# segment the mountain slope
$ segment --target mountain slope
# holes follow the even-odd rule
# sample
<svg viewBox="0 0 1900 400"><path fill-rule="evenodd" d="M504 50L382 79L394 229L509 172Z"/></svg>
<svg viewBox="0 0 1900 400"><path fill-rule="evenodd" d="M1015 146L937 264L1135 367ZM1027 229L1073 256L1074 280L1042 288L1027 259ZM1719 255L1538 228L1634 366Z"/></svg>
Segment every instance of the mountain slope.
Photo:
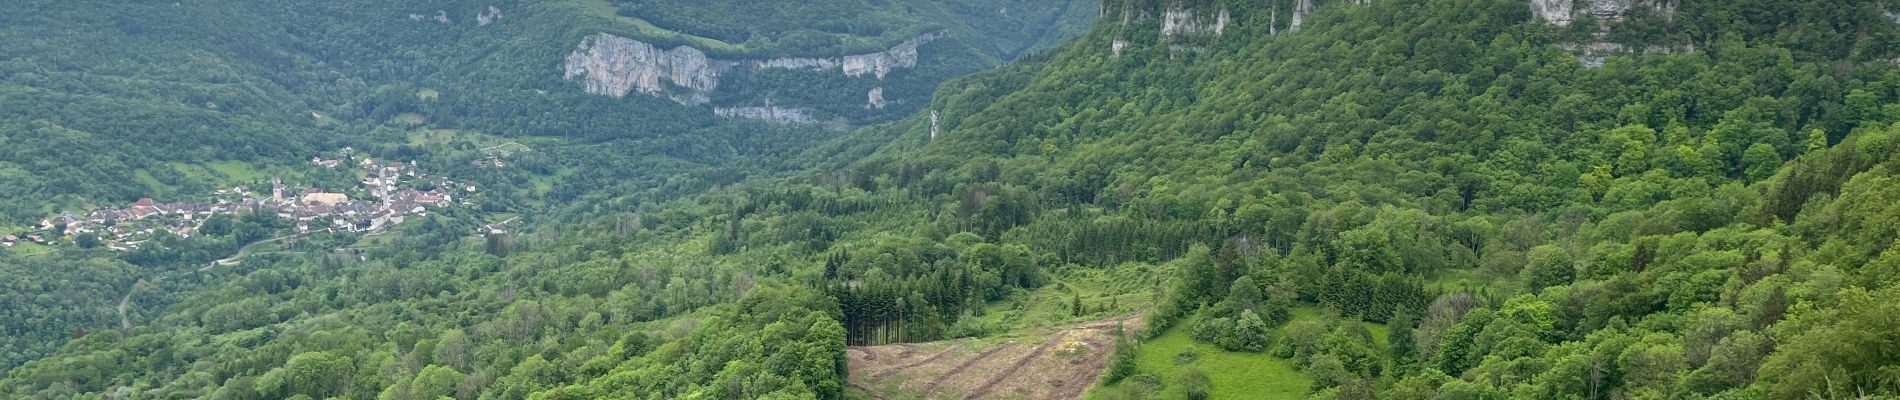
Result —
<svg viewBox="0 0 1900 400"><path fill-rule="evenodd" d="M226 2L117 3L107 2L27 2L19 6L34 11L0 15L0 90L0 145L0 226L5 235L41 234L65 247L24 246L0 250L11 284L0 305L7 333L0 341L0 370L47 355L84 332L155 322L170 307L229 281L193 272L247 244L241 235L209 235L148 243L145 250L123 253L77 249L77 238L45 233L40 221L67 212L119 207L144 197L163 202L200 202L234 186L263 187L272 176L302 185L347 189L359 177L311 171L305 160L349 147L376 158L409 160L488 190L465 198L480 204L481 213L454 216L418 240L401 242L424 254L475 228L463 225L492 213L522 213L527 220L569 220L599 212L601 193L667 199L782 169L785 155L834 134L814 126L766 126L716 117L712 111L648 97L618 99L588 94L581 84L563 79L560 63L585 36L635 29L618 17L589 8L594 2ZM917 16L892 25L917 32L946 28L960 34L922 49L918 67L891 78L890 113L903 106L904 96L921 96L942 79L998 63L1034 43L1060 40L1074 30L987 34L965 22L932 24ZM471 167L482 155L463 145L509 141L532 143L535 154L511 159L508 170ZM1012 27L1023 21L986 20L985 28ZM1037 18L1060 19L1068 9L1051 9ZM842 109L862 109L862 91ZM753 90L772 91L776 82L758 82ZM965 42L997 48L980 54ZM823 51L787 44L782 51Z"/></svg>
<svg viewBox="0 0 1900 400"><path fill-rule="evenodd" d="M1893 69L1885 60L1893 21L1876 18L1878 4L1802 4L1797 7L1765 3L1685 4L1674 18L1701 22L1747 14L1752 20L1703 26L1693 54L1610 53L1600 68L1579 60L1569 37L1516 2L1420 2L1321 5L1296 34L1273 22L1278 9L1215 2L1177 15L1231 15L1234 25L1215 35L1169 35L1171 3L1130 2L1131 25L1106 25L1026 78L954 83L934 105L941 118L918 119L880 155L856 164L854 180L872 192L904 187L987 217L991 207L1028 207L1003 221L1002 237L1083 266L1168 255L1199 242L1214 248L1211 259L1190 260L1153 333L1177 316L1230 322L1240 314L1229 283L1246 276L1263 292L1336 309L1348 322L1309 326L1278 340L1271 352L1291 358L1319 380L1321 396L1424 398L1439 394L1542 398L1568 394L1801 397L1800 393L1885 393L1896 390L1875 372L1896 362L1890 357L1814 358L1818 336L1842 328L1886 338L1878 314L1852 297L1892 295L1876 260L1891 247L1891 229L1863 223L1836 230L1830 213L1853 209L1857 219L1886 219L1879 195L1856 196L1852 206L1826 203L1843 181L1884 179L1894 115L1876 110L1893 101ZM1352 334L1352 318L1416 327L1402 348ZM1191 226L1207 229L1185 240L1159 233L1118 232L1118 215L1150 227ZM1847 164L1823 179L1813 167L1788 169L1783 161ZM1817 315L1839 325L1775 324ZM1842 26L1816 28L1831 15L1851 15ZM1001 96L982 90L1016 84ZM1849 44L1818 38L1870 38Z"/></svg>
<svg viewBox="0 0 1900 400"><path fill-rule="evenodd" d="M197 179L169 164L226 161L276 163L346 146L373 148L391 138L377 126L403 127L395 118L409 112L431 125L515 136L551 136L590 142L720 135L707 132L721 123L710 110L682 107L652 98L608 99L585 94L581 84L563 78L560 65L584 38L608 31L643 38L621 16L604 15L579 0L558 2L335 2L318 4L201 2L134 4L46 2L6 17L6 79L0 81L10 105L0 121L9 150L0 156L0 177L21 190L9 193L3 211L16 223L101 202L129 202L141 197L165 199L202 192L217 181ZM855 79L799 70L734 75L718 104L728 107L756 106L770 99L788 107L813 107L825 120L876 121L907 113L941 80L992 66L1024 50L1068 37L1075 29L1028 33L1000 30L1033 23L1029 19L976 25L982 15L949 21L927 21L960 15L943 11L911 13L890 25L917 34L946 30L956 35L916 51L913 67L890 77ZM1035 27L1072 25L1078 14L1073 6L1036 14ZM822 46L787 43L774 48L837 56ZM878 37L867 46L888 50L910 36ZM879 86L888 106L866 107L868 89ZM160 186L132 179L138 173L152 174ZM773 52L721 54L766 58Z"/></svg>
<svg viewBox="0 0 1900 400"><path fill-rule="evenodd" d="M1575 2L1565 26L1542 0L1240 1L1107 1L1103 20L1070 47L946 84L920 113L890 124L863 128L792 157L796 173L666 186L675 196L611 189L576 195L563 223L540 226L511 247L462 238L356 261L321 255L274 257L211 276L228 280L169 309L150 327L90 335L0 378L0 389L17 397L150 396L468 398L845 398L846 347L989 335L1152 308L1145 335L1185 334L1203 348L1273 357L1294 366L1317 398L1796 398L1894 395L1896 289L1896 144L1900 75L1888 61L1896 29L1879 2L1683 2L1671 13L1632 12L1600 26L1576 11L1653 2ZM1130 345L1117 352L1094 398L1152 398L1252 383L1142 370L1136 359L1172 359L1180 370L1212 369L1209 359Z"/></svg>

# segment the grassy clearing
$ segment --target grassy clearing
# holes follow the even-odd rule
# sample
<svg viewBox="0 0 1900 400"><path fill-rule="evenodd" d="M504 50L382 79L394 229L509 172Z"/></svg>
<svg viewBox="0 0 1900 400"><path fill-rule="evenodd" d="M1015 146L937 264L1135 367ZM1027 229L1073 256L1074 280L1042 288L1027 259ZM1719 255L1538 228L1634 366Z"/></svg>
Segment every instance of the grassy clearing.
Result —
<svg viewBox="0 0 1900 400"><path fill-rule="evenodd" d="M452 151L470 151L500 146L497 150L504 150L510 152L517 152L524 148L532 148L526 144L518 144L517 140L528 141L542 139L538 137L510 138L486 133L452 129L416 129L409 132L406 138L409 144L420 147L440 147L447 148Z"/></svg>
<svg viewBox="0 0 1900 400"><path fill-rule="evenodd" d="M293 168L280 165L270 165L260 166L240 161L216 161L205 163L172 162L164 164L190 180L208 183L220 188L225 188L236 185L258 183L266 181L273 176L291 179L302 176L301 172ZM158 181L150 171L141 169L137 171L135 177L153 192L160 192L174 187Z"/></svg>
<svg viewBox="0 0 1900 400"><path fill-rule="evenodd" d="M356 249L366 249L375 248L393 245L401 239L400 233L395 229L388 229L379 234L361 236L355 242L343 248Z"/></svg>
<svg viewBox="0 0 1900 400"><path fill-rule="evenodd" d="M543 201L540 199L552 190L554 183L567 177L571 176L578 172L573 168L567 167L558 169L551 175L535 175L528 178L531 186L521 189L526 191L524 195L536 202Z"/></svg>
<svg viewBox="0 0 1900 400"><path fill-rule="evenodd" d="M1153 281L1163 275L1156 266L1132 263L1106 269L1077 269L1059 272L1053 282L1038 289L1013 298L989 304L979 321L995 330L1006 331L1063 324L1129 314L1154 304ZM1072 303L1079 294L1086 312L1080 316L1073 314Z"/></svg>
<svg viewBox="0 0 1900 400"><path fill-rule="evenodd" d="M1426 288L1443 291L1458 290L1475 290L1492 286L1496 282L1504 280L1488 277L1486 273L1476 268L1454 269L1440 271L1424 282Z"/></svg>
<svg viewBox="0 0 1900 400"><path fill-rule="evenodd" d="M1364 325L1372 334L1374 344L1376 349L1386 349L1390 347L1390 330L1384 323L1354 320L1351 321ZM1325 315L1321 309L1313 307L1300 307L1292 310L1292 319L1289 325L1293 322L1321 321L1333 317ZM1276 339L1284 337L1276 335Z"/></svg>
<svg viewBox="0 0 1900 400"><path fill-rule="evenodd" d="M148 192L155 192L171 187L156 179L149 170L143 169L139 169L135 171L135 176L140 182L146 186Z"/></svg>
<svg viewBox="0 0 1900 400"><path fill-rule="evenodd" d="M1302 399L1313 380L1295 369L1291 361L1277 358L1265 353L1241 353L1224 351L1210 344L1198 343L1188 336L1186 327L1194 324L1194 320L1183 321L1160 336L1143 343L1136 360L1142 373L1154 373L1163 380L1162 399L1185 399L1186 395L1174 379L1189 368L1199 369L1207 375L1212 383L1211 397L1217 399ZM1106 393L1123 390L1123 386L1135 384L1133 378L1114 385L1099 386L1083 397L1092 399L1103 398ZM1194 361L1184 364L1175 364L1175 358L1192 347L1198 355ZM1311 318L1318 318L1317 313L1309 312Z"/></svg>
<svg viewBox="0 0 1900 400"><path fill-rule="evenodd" d="M268 178L271 172L268 167L261 169L250 164L236 161L219 161L219 162L204 163L204 167L216 172L221 176L221 182L228 183L251 182Z"/></svg>
<svg viewBox="0 0 1900 400"><path fill-rule="evenodd" d="M423 146L432 145L449 145L459 141L468 142L472 144L477 144L481 142L482 134L451 129L417 129L409 132L407 136L408 142L413 145Z"/></svg>
<svg viewBox="0 0 1900 400"><path fill-rule="evenodd" d="M4 248L4 250L14 256L19 257L34 257L46 255L53 253L55 249L51 247L34 243L19 243L13 246Z"/></svg>
<svg viewBox="0 0 1900 400"><path fill-rule="evenodd" d="M578 0L576 4L593 15L609 19L621 23L624 27L631 28L639 35L650 37L673 37L682 39L702 50L717 50L735 52L746 51L745 47L710 38L683 33L659 27L643 19L618 14L618 8L609 0Z"/></svg>
<svg viewBox="0 0 1900 400"><path fill-rule="evenodd" d="M416 113L402 113L392 117L392 121L399 124L415 126L413 125L421 125L425 123L426 119L423 115Z"/></svg>
<svg viewBox="0 0 1900 400"><path fill-rule="evenodd" d="M1163 380L1162 399L1185 399L1185 393L1172 381L1188 368L1199 369L1208 375L1212 383L1212 397L1218 399L1302 399L1312 383L1312 379L1296 369L1291 361L1274 357L1266 353L1241 353L1224 351L1212 344L1196 342L1188 334L1187 329L1198 322L1198 316L1181 321L1160 336L1143 343L1137 358L1140 373L1154 373ZM1292 322L1320 321L1331 318L1318 308L1300 307L1292 310ZM1383 324L1364 322L1365 327L1373 334L1374 345L1380 349L1389 348L1389 328ZM1119 384L1095 387L1085 398L1102 398L1107 393L1124 390L1123 386L1135 384L1133 380L1126 380ZM1192 347L1199 356L1192 363L1176 365L1175 358ZM1284 339L1285 331L1275 331L1275 340Z"/></svg>

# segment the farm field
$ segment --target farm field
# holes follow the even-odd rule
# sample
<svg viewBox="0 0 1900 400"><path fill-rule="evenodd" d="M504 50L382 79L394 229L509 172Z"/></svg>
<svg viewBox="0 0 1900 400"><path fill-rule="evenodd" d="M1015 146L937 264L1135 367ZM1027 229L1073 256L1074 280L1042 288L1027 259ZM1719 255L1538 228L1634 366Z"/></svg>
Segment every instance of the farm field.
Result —
<svg viewBox="0 0 1900 400"><path fill-rule="evenodd" d="M983 338L912 344L852 347L847 352L851 372L848 384L862 397L877 399L1075 399L1096 383L1114 350L1117 326L1140 326L1139 316L1125 316L1051 328L1041 328Z"/></svg>

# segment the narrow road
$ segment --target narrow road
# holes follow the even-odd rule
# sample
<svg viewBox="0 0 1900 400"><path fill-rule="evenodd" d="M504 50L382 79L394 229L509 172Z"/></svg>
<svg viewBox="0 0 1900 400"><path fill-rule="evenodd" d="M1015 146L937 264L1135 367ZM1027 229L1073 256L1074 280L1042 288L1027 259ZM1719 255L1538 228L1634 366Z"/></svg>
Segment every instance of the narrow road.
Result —
<svg viewBox="0 0 1900 400"><path fill-rule="evenodd" d="M478 152L484 152L484 153L507 146L511 145L515 145L525 147L529 147L520 143L511 141L511 142L506 143L479 149Z"/></svg>
<svg viewBox="0 0 1900 400"><path fill-rule="evenodd" d="M122 329L130 329L131 325L126 312L126 309L130 299L144 281L140 279L140 281L135 282L125 295L121 299L117 306L117 312L121 318L122 325Z"/></svg>
<svg viewBox="0 0 1900 400"><path fill-rule="evenodd" d="M199 271L205 271L218 266L223 266L235 264L248 256L250 251L256 246L268 243L280 241L286 239L302 236L302 234L296 234L264 240L252 243L239 249L238 253L228 258L217 260L206 266L199 269Z"/></svg>
<svg viewBox="0 0 1900 400"><path fill-rule="evenodd" d="M251 256L251 247L268 243L272 243L293 237L300 237L300 235L287 235L287 237L276 237L237 248L237 256L231 256L197 269L201 273L219 265L230 265L235 264L247 256ZM125 305L131 305L131 296L139 293L139 284L144 284L144 279L134 282L125 292L125 296L120 297L120 305L118 305L118 313L120 313L120 327L124 330L131 330L131 317L125 316ZM164 279L159 275L154 275L153 279Z"/></svg>

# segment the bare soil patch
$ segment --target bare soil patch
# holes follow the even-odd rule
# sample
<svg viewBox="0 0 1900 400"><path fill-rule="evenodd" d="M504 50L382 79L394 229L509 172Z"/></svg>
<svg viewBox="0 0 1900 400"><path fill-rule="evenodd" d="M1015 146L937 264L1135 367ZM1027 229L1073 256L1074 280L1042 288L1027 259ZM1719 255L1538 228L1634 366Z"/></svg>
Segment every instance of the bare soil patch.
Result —
<svg viewBox="0 0 1900 400"><path fill-rule="evenodd" d="M1131 333L1142 321L1133 316L1054 327L1037 328L986 341L968 340L878 346L852 347L847 352L850 370L849 385L880 399L1013 399L1046 400L1077 398L1096 382L1109 360L1116 342L1116 326L1125 326Z"/></svg>

